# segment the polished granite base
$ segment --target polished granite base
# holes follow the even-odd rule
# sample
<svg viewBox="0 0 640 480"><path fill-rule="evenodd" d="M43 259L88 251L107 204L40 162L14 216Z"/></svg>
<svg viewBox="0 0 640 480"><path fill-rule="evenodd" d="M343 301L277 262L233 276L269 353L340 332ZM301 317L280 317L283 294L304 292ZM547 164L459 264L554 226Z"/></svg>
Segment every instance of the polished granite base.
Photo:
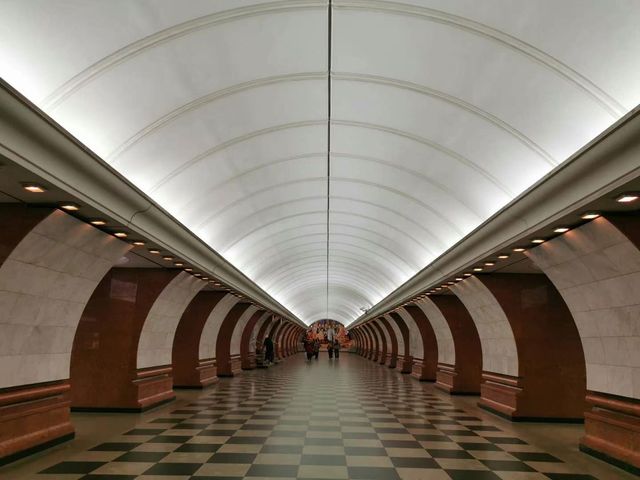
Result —
<svg viewBox="0 0 640 480"><path fill-rule="evenodd" d="M325 354L318 360L306 361L303 355L295 356L270 369L246 371L234 378L226 379L201 392L180 392L176 403L142 415L98 414L75 417L79 439L0 470L0 478L41 480L226 479L263 479L446 480L529 480L542 479L571 480L636 478L577 451L582 426L512 424L474 407L477 397L453 398L427 384L354 355L344 354L337 360L329 360Z"/></svg>

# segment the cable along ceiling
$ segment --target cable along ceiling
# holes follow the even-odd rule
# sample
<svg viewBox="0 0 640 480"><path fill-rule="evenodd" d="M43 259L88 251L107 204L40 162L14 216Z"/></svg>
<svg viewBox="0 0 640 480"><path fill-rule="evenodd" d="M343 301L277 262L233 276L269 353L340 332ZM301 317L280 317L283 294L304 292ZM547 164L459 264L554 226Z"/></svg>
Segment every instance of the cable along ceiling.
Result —
<svg viewBox="0 0 640 480"><path fill-rule="evenodd" d="M634 1L539 0L523 3L504 0L379 1L333 0L331 16L328 1L158 0L70 1L6 0L0 4L0 75L306 323L328 317L348 324L368 309L638 104L640 97L640 4Z"/></svg>

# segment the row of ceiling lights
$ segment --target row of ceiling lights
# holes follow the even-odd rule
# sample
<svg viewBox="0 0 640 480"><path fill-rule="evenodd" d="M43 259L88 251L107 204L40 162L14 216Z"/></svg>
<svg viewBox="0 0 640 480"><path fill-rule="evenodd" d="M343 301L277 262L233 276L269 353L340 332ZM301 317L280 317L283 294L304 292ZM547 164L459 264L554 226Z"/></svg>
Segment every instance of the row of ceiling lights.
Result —
<svg viewBox="0 0 640 480"><path fill-rule="evenodd" d="M394 309L395 312L400 308L419 301L432 294L436 294L462 280L473 275L471 272L466 272L455 277L453 281L449 281L417 296ZM209 281L213 286L224 288L232 294L240 298L244 297L240 294L235 292L218 281L212 280L198 272L193 272L193 268L185 267L183 262L179 261L175 261L174 266L179 267L183 267L185 271L205 281ZM640 197L640 193L634 192L627 192L621 194L615 198L616 202L621 203L631 203L637 201ZM33 193L42 193L48 190L45 187L37 183L30 182L21 184L26 191ZM81 207L73 202L64 202L60 204L60 208L67 211L78 211ZM599 217L601 213L589 211L582 214L580 218L584 220L589 221ZM486 260L482 266L477 266L473 268L473 272L482 272L485 267L495 266L496 261L490 260ZM88 221L95 226L106 226L107 222L105 220L96 218ZM554 233L561 234L568 232L571 228L567 226L558 226L553 231ZM539 245L547 241L547 238L534 238L530 242L535 245ZM123 231L118 231L111 233L116 237L121 238L125 238L129 235ZM526 247L519 246L512 249L513 252L520 253L525 251ZM134 246L144 246L145 242L141 240L135 240L131 242ZM504 253L497 256L497 259L501 260L508 259L511 255ZM161 254L160 250L151 247L148 251L153 254ZM166 255L161 258L166 261L174 261L174 257Z"/></svg>
<svg viewBox="0 0 640 480"><path fill-rule="evenodd" d="M474 274L470 272L465 272L456 277L452 280L433 288L418 295L397 307L392 311L396 311L401 308L410 304L418 302L433 294L437 294ZM614 198L616 202L624 204L632 203L640 199L640 193L634 192L625 192ZM590 221L601 216L600 212L590 211L582 214L580 218L586 221ZM473 268L473 272L482 272L485 267L496 266L496 260L486 260L482 266L477 266ZM571 230L571 227L565 226L559 226L553 229L553 233L563 234ZM531 244L537 246L546 242L549 238L538 237L530 240ZM518 246L512 249L513 252L520 253L526 251L528 247ZM501 260L508 259L511 255L504 253L497 255L497 259Z"/></svg>
<svg viewBox="0 0 640 480"><path fill-rule="evenodd" d="M207 281L215 287L222 288L238 298L245 298L242 294L236 292L219 281L212 279L198 272L194 272L193 268L184 265L185 263L169 255L163 255L162 259L166 261L173 262L174 267L182 268L186 272L204 281ZM32 182L24 182L22 185L23 189L31 193L43 193L48 190L44 185ZM59 208L68 212L76 212L80 210L80 205L74 202L60 202ZM96 227L107 227L107 221L100 218L92 218L87 222ZM108 232L120 239L124 239L129 236L125 231L120 230ZM130 243L135 246L145 246L146 242L142 240L132 240ZM162 250L155 248L149 248L148 253L160 255ZM251 304L257 305L252 300Z"/></svg>

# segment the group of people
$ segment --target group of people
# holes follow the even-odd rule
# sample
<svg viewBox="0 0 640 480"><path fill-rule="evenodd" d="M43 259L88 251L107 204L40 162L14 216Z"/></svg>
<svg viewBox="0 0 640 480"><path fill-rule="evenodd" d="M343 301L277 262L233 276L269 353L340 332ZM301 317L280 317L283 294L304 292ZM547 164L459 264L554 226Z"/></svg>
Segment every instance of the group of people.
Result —
<svg viewBox="0 0 640 480"><path fill-rule="evenodd" d="M305 336L303 342L308 362L313 358L318 359L321 345L320 341L317 337L313 336L310 330ZM329 358L332 359L335 355L335 358L339 358L340 344L333 328L329 328L325 333L325 339L327 342L327 347Z"/></svg>

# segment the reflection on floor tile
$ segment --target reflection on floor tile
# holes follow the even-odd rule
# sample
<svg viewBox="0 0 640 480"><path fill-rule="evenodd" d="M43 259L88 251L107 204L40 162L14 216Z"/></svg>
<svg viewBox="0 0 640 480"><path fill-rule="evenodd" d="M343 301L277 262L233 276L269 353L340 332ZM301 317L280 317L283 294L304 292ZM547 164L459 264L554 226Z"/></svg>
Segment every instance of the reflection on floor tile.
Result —
<svg viewBox="0 0 640 480"><path fill-rule="evenodd" d="M213 479L272 478L284 479L419 480L594 480L593 476L582 474L556 456L514 434L514 429L503 429L498 421L494 422L458 407L444 395L423 384L355 356L344 355L339 361L323 359L309 363L298 357L268 370L250 371L215 386L187 404L145 419L135 426L80 453L74 453L61 462L44 469L32 479L43 480Z"/></svg>

